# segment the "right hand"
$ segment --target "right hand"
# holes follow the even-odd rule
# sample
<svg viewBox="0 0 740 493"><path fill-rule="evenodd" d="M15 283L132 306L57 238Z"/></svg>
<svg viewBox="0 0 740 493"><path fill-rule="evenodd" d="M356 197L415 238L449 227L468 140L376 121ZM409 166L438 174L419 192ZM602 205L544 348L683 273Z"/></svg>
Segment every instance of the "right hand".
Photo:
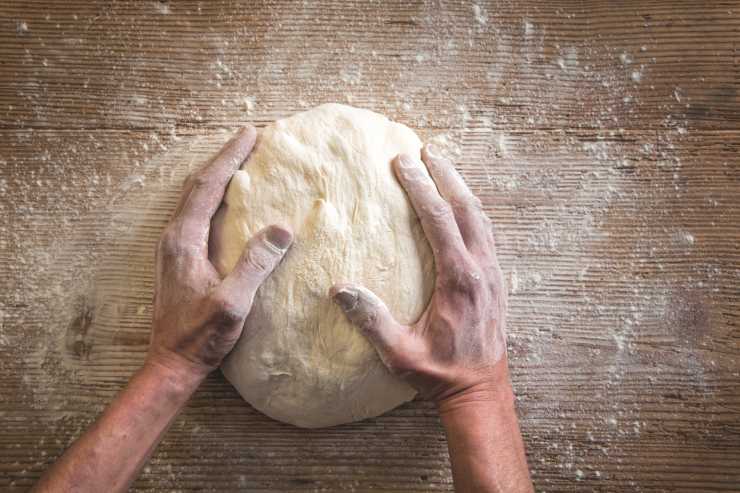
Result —
<svg viewBox="0 0 740 493"><path fill-rule="evenodd" d="M392 161L397 178L406 191L419 218L434 254L436 269L435 287L429 305L415 324L405 326L395 320L384 303L365 287L349 284L340 284L332 287L330 294L352 323L357 326L373 345L390 371L405 380L427 398L441 406L467 400L488 399L503 387L509 387L505 335L506 290L496 256L491 224L482 210L480 201L473 195L449 160L439 155L432 146L426 145L421 154L423 161L408 155L400 155Z"/></svg>

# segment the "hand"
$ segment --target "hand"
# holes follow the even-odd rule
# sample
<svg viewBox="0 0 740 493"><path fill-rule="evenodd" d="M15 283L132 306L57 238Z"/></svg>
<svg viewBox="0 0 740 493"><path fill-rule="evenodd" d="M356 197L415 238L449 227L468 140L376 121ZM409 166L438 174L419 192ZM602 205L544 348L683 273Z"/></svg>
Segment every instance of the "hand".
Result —
<svg viewBox="0 0 740 493"><path fill-rule="evenodd" d="M430 303L418 321L410 326L403 326L395 320L384 303L365 287L347 284L335 285L329 293L351 321L367 336L390 371L407 381L425 397L441 404L464 395L472 397L482 392L484 398L498 386L508 385L505 333L506 293L501 270L497 262L491 224L482 211L480 202L467 187L451 162L437 153L429 144L421 152L427 170L418 158L402 154L393 161L394 169L420 220L434 254L436 273L435 287Z"/></svg>
<svg viewBox="0 0 740 493"><path fill-rule="evenodd" d="M208 258L208 242L211 219L222 201L225 189L233 174L250 154L256 139L256 129L247 126L239 131L204 168L189 177L173 217L162 234L157 251L153 326L148 360L167 366L204 375L217 367L239 339L257 289L278 264L293 241L291 232L276 226L270 226L257 233L247 244L241 258L232 272L223 281Z"/></svg>

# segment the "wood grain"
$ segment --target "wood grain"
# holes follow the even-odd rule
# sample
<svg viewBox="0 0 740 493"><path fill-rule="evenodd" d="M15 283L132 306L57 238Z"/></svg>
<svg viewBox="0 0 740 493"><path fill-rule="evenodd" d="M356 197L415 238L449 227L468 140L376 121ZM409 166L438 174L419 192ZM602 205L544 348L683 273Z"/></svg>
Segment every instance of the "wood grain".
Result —
<svg viewBox="0 0 740 493"><path fill-rule="evenodd" d="M412 114L417 123L439 128L464 127L469 117L485 117L496 127L528 128L669 128L682 127L737 129L740 106L737 91L737 33L740 23L735 2L621 2L480 3L478 16L468 2L323 2L319 4L265 0L241 5L229 2L65 2L63 7L47 1L8 2L0 8L0 45L3 67L0 77L0 125L63 128L140 128L228 126L254 119L263 123L303 107L329 101L342 101L375 108L394 117ZM249 101L254 101L255 111L249 116Z"/></svg>
<svg viewBox="0 0 740 493"><path fill-rule="evenodd" d="M24 492L51 462L83 431L142 361L148 338L154 244L176 200L183 177L219 147L231 128L248 121L262 124L325 101L346 102L385 113L445 147L495 223L500 257L510 285L509 353L522 426L536 488L542 491L739 491L740 487L740 189L737 50L740 2L605 2L573 2L454 2L74 2L24 1L0 5L0 270L5 288L0 297L0 489ZM376 419L321 431L301 430L266 419L247 405L219 373L211 376L172 428L134 488L138 491L450 491L452 487L444 436L432 405L416 401Z"/></svg>

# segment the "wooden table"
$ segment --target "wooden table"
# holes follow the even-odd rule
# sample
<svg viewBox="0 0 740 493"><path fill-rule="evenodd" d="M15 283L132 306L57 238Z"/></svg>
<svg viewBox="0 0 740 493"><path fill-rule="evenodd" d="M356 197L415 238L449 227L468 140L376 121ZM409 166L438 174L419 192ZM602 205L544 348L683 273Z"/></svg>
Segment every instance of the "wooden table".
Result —
<svg viewBox="0 0 740 493"><path fill-rule="evenodd" d="M740 491L740 64L740 2L653 1L465 2L347 1L297 2L107 2L4 1L0 8L0 301L0 489L23 492L90 423L143 360L148 340L154 244L176 200L183 177L213 153L235 127L250 121L259 126L323 102L343 102L384 113L447 148L496 225L501 259L511 287L510 358L523 432L538 491ZM248 407L220 374L213 374L179 418L134 487L139 491L450 491L452 487L444 435L432 405L415 401L374 420L324 430L306 431L269 420Z"/></svg>

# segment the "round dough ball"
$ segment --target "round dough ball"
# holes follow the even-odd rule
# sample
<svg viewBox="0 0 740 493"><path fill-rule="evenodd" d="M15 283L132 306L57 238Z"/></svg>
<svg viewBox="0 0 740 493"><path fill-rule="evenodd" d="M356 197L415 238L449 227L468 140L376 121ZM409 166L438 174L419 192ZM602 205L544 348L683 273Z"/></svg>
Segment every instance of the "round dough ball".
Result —
<svg viewBox="0 0 740 493"><path fill-rule="evenodd" d="M374 112L337 104L327 104L274 123L263 130L247 163L234 175L212 227L211 258L222 276L232 271L249 238L271 223L291 228L296 240L284 259L259 290L246 324L247 329L221 367L224 374L248 402L270 417L302 427L325 427L376 416L413 398L415 390L389 373L363 335L349 323L327 293L334 283L349 282L365 285L385 301L393 315L403 324L417 321L429 300L434 282L433 256L416 215L391 169L391 160L399 153L418 155L422 143L411 129Z"/></svg>

